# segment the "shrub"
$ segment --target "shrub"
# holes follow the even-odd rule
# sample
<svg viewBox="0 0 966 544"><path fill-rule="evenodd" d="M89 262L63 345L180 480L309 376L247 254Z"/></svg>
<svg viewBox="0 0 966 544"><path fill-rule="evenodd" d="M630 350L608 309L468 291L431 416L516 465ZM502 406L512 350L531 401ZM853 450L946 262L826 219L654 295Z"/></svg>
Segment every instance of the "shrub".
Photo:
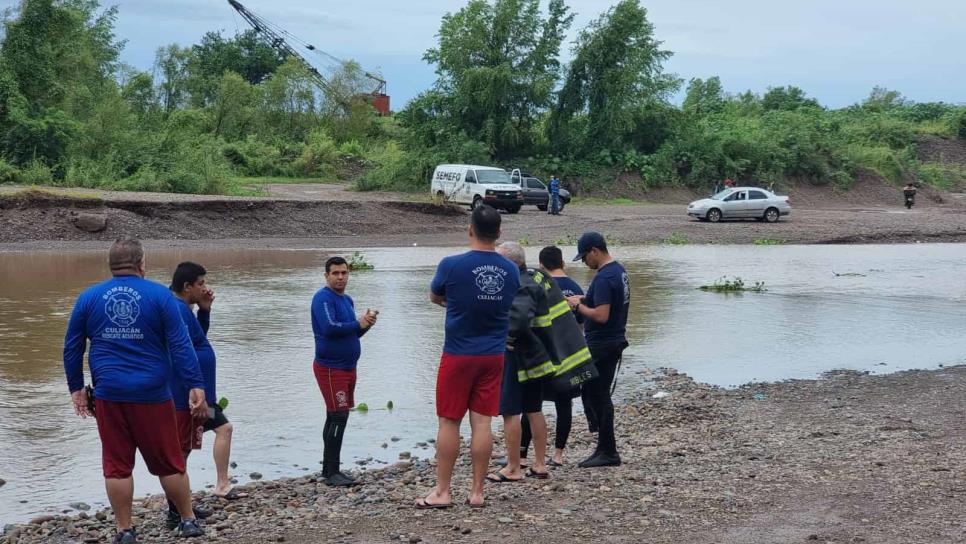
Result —
<svg viewBox="0 0 966 544"><path fill-rule="evenodd" d="M0 183L9 183L17 181L19 174L19 170L14 166L10 164L1 158L0 159Z"/></svg>
<svg viewBox="0 0 966 544"><path fill-rule="evenodd" d="M20 169L16 179L18 183L29 185L49 185L53 184L53 177L51 169L43 162L35 159L27 163L27 165Z"/></svg>
<svg viewBox="0 0 966 544"><path fill-rule="evenodd" d="M296 174L307 176L329 177L334 175L340 158L338 145L324 130L316 130L310 134L307 142L300 155L293 165Z"/></svg>
<svg viewBox="0 0 966 544"><path fill-rule="evenodd" d="M339 147L339 154L344 157L355 158L359 158L363 157L365 152L363 146L356 140L349 140L351 141L343 142Z"/></svg>

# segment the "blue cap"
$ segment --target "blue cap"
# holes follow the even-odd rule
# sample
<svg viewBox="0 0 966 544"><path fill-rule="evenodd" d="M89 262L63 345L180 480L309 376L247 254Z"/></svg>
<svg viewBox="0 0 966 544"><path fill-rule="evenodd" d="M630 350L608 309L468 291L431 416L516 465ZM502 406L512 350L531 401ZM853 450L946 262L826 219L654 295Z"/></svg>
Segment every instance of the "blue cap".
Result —
<svg viewBox="0 0 966 544"><path fill-rule="evenodd" d="M574 262L582 260L586 254L595 248L602 249L606 249L606 243L604 238L599 232L589 231L582 234L577 243L577 254L573 260Z"/></svg>

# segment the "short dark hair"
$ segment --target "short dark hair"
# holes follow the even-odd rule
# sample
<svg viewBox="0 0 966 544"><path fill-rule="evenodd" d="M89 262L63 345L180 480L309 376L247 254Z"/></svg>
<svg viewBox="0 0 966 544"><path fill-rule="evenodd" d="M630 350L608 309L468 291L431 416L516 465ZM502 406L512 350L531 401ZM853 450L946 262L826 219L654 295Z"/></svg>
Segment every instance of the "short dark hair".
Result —
<svg viewBox="0 0 966 544"><path fill-rule="evenodd" d="M494 242L499 238L500 230L502 219L498 211L489 205L482 205L473 210L471 218L471 224L477 237L483 241Z"/></svg>
<svg viewBox="0 0 966 544"><path fill-rule="evenodd" d="M178 264L174 272L170 288L173 292L182 293L184 290L185 283L194 284L202 276L206 276L206 270L202 265L189 261Z"/></svg>
<svg viewBox="0 0 966 544"><path fill-rule="evenodd" d="M348 267L348 262L343 257L339 256L334 256L327 259L325 263L325 273L328 274L332 266L336 266L345 265Z"/></svg>
<svg viewBox="0 0 966 544"><path fill-rule="evenodd" d="M542 249L539 254L539 261L541 266L548 270L555 270L562 269L564 266L562 253L561 249L555 246L547 246Z"/></svg>

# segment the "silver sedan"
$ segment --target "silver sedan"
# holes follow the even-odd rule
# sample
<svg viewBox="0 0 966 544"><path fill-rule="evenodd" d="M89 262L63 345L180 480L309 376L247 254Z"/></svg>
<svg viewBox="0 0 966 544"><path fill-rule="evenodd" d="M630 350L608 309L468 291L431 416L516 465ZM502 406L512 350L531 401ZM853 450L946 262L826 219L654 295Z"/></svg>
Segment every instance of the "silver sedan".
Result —
<svg viewBox="0 0 966 544"><path fill-rule="evenodd" d="M779 196L765 189L754 187L736 187L724 190L708 198L695 201L689 204L687 211L688 215L703 221L717 222L723 219L745 219L752 218L760 221L771 222L777 222L781 216L788 216L791 211L787 196Z"/></svg>

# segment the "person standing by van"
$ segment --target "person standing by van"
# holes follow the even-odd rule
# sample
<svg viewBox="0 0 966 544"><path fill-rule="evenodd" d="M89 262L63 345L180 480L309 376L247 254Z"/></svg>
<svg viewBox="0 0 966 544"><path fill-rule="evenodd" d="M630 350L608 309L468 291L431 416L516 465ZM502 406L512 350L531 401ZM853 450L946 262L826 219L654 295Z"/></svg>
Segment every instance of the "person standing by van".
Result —
<svg viewBox="0 0 966 544"><path fill-rule="evenodd" d="M590 231L584 233L578 241L577 254L573 261L581 260L596 273L584 297L576 295L568 298L571 307L586 319L585 337L600 376L584 385L582 394L583 402L597 418L598 430L598 443L594 454L577 465L583 468L618 466L622 463L617 450L614 429L614 410L611 394L611 388L624 350L628 345L626 338L626 326L630 302L629 278L623 266L610 255L604 237L596 232Z"/></svg>
<svg viewBox="0 0 966 544"><path fill-rule="evenodd" d="M445 338L436 384L436 407L439 423L437 442L437 485L428 495L415 501L416 508L447 508L453 505L450 488L452 475L460 449L459 430L462 419L469 410L471 430L472 486L467 502L472 506L484 505L483 487L492 449L491 418L499 414L500 392L511 305L520 286L520 275L516 265L496 252L495 244L500 235L501 215L494 209L484 204L473 211L468 231L470 251L444 258L438 266L430 287L430 301L446 308Z"/></svg>
<svg viewBox="0 0 966 544"><path fill-rule="evenodd" d="M549 187L550 205L550 209L548 213L552 215L560 215L560 181L554 173L551 178Z"/></svg>

